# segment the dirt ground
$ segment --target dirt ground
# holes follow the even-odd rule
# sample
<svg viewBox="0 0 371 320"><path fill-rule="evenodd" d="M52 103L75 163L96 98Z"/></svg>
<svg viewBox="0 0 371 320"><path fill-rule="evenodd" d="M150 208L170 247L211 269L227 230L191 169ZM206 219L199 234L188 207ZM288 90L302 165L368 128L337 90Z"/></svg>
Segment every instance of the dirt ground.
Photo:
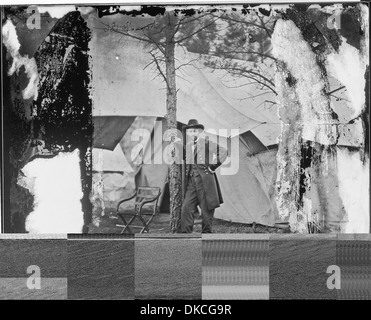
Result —
<svg viewBox="0 0 371 320"><path fill-rule="evenodd" d="M257 224L247 224L230 222L218 219L214 219L213 228L213 233L288 233L291 231L286 227L270 227ZM89 233L120 233L123 227L117 226L117 224L122 224L122 222L116 214L114 209L106 209L104 215L96 213L92 223L89 227ZM170 218L169 213L157 213L149 226L149 233L171 233L169 225L169 220ZM195 219L194 233L201 233L201 226L202 222L200 216ZM131 225L143 227L141 221L137 218ZM133 233L138 233L141 228L132 228ZM148 217L144 218L148 220Z"/></svg>

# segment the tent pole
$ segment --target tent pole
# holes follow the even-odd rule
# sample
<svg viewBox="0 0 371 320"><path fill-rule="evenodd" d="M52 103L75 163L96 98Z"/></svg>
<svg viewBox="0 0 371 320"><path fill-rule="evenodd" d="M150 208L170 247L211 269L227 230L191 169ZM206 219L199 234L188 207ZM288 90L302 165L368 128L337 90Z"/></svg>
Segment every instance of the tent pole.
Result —
<svg viewBox="0 0 371 320"><path fill-rule="evenodd" d="M186 142L185 135L185 131L183 127L182 130L182 134L183 154L183 158L181 163L182 163L181 167L182 175L182 203L184 199L185 198L186 184L186 165L184 160L185 158L185 146Z"/></svg>
<svg viewBox="0 0 371 320"><path fill-rule="evenodd" d="M182 160L182 201L184 200L185 196L185 187L186 189L185 181L186 177L185 176L185 170L186 166L185 165L184 160Z"/></svg>

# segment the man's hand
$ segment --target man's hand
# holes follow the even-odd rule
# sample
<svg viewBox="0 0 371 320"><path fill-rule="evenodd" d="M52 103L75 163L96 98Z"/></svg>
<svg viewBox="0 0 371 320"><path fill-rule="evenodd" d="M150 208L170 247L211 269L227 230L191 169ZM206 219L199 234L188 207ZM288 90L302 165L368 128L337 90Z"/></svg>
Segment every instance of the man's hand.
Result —
<svg viewBox="0 0 371 320"><path fill-rule="evenodd" d="M214 173L215 173L216 167L215 169L216 166L215 165L212 165L208 166L208 168L209 172Z"/></svg>

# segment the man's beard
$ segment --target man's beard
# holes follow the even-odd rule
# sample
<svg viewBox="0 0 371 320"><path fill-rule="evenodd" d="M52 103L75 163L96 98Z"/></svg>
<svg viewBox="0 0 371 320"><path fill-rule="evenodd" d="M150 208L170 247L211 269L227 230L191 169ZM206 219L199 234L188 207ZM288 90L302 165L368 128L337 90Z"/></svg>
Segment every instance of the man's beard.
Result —
<svg viewBox="0 0 371 320"><path fill-rule="evenodd" d="M195 142L196 141L198 137L196 136L188 136L187 139L188 137L188 142Z"/></svg>

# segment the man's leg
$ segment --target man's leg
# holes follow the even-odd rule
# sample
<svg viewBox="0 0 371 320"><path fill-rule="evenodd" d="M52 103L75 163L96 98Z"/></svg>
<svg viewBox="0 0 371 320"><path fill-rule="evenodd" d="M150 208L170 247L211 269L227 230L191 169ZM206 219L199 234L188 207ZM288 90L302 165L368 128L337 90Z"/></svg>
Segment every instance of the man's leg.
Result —
<svg viewBox="0 0 371 320"><path fill-rule="evenodd" d="M185 198L183 202L181 214L181 233L192 233L194 224L194 213L197 209L198 200L197 195L197 193L193 176L192 175L189 179L187 186Z"/></svg>
<svg viewBox="0 0 371 320"><path fill-rule="evenodd" d="M212 233L212 226L214 214L215 210L207 210L207 207L206 209L202 209L202 233Z"/></svg>
<svg viewBox="0 0 371 320"><path fill-rule="evenodd" d="M202 233L212 233L212 224L215 210L209 210L207 204L205 190L202 181L201 176L197 175L195 178L199 204L201 208L202 214Z"/></svg>

